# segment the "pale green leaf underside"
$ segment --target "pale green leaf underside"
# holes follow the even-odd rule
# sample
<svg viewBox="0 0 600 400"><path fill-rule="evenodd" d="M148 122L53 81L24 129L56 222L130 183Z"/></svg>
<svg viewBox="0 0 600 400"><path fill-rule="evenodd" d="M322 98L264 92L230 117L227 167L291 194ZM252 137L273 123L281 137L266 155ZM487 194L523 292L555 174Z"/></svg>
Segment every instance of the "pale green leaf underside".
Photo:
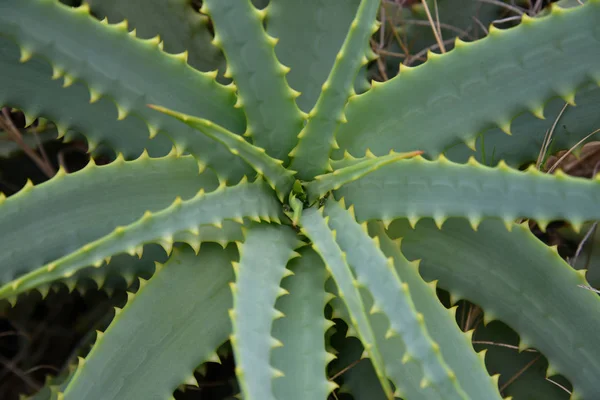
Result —
<svg viewBox="0 0 600 400"><path fill-rule="evenodd" d="M285 76L288 70L279 63L275 55L274 43L264 30L262 23L265 13L256 9L249 0L204 0L203 10L211 16L215 26L215 44L223 48L227 61L227 75L233 77L238 89L239 103L244 109L248 122L248 128L246 134L252 136L255 144L266 149L271 156L287 162L287 155L296 143L296 137L302 127L304 119L295 102L295 95L288 85Z"/></svg>
<svg viewBox="0 0 600 400"><path fill-rule="evenodd" d="M393 259L388 260L379 248L378 241L371 238L366 230L354 220L353 215L331 199L325 206L324 214L328 219L329 228L336 233L335 239L341 250L345 253L359 283L365 286L374 298L374 306L387 317L391 335L399 335L406 346L407 353L403 354L403 358L415 360L423 370L423 375L419 382L423 386L433 386L439 395L449 399L467 399L466 394L457 380L454 372L450 370L440 352L439 345L432 340L425 324L424 315L418 313L411 298L409 286L400 280L394 266ZM402 388L402 381L394 381L396 387Z"/></svg>
<svg viewBox="0 0 600 400"><path fill-rule="evenodd" d="M386 336L390 326L389 319L382 313L370 313L369 318L376 340L377 345L384 359L386 372L392 382L397 385L395 395L402 398L412 398L420 396L429 400L442 400L443 398L432 385L422 388L421 383L423 379L423 370L422 365L413 359L403 363L403 357L406 353L407 348L400 336ZM349 387L351 393L364 400L367 392L361 387L362 383L369 386L373 385L371 374L376 376L371 365L362 365L356 373L353 368L348 371L349 376L345 377L342 389ZM340 318L349 325L351 320L347 308L340 298L335 298L332 302L334 318ZM374 299L370 292L364 286L360 291L366 309L371 309L374 304ZM344 342L344 347L349 346L349 350L355 352L354 348L360 343ZM352 340L352 336L357 336L355 330L351 328L348 335L348 340ZM365 364L370 363L368 359L360 362ZM357 375L364 375L362 378L358 379ZM380 385L378 381L377 383L381 392ZM358 353L359 357L362 351Z"/></svg>
<svg viewBox="0 0 600 400"><path fill-rule="evenodd" d="M275 48L276 55L280 61L291 69L287 77L290 86L302 94L295 100L303 112L309 112L313 107L321 93L322 87L334 63L336 55L342 46L358 7L360 0L307 0L303 1L291 0L271 0L267 12L267 32L279 40Z"/></svg>
<svg viewBox="0 0 600 400"><path fill-rule="evenodd" d="M235 94L232 88L220 85L208 74L201 73L188 65L184 59L168 55L160 50L156 42L138 40L123 27L106 25L96 20L82 8L74 9L53 1L25 0L7 0L0 3L0 35L14 40L22 50L22 55L38 54L49 60L56 72L64 74L66 82L81 81L88 85L92 94L105 96L115 101L122 117L130 113L140 118L148 125L149 133L164 132L174 141L180 151L187 151L199 157L203 162L220 169L221 176L240 178L246 170L244 163L183 124L147 107L148 103L156 104L212 120L240 134L244 129L243 112L234 108ZM18 80L23 79L18 75L11 78Z"/></svg>
<svg viewBox="0 0 600 400"><path fill-rule="evenodd" d="M552 368L571 380L579 399L597 398L600 394L596 379L600 374L600 348L595 345L600 327L600 301L595 293L577 286L586 283L585 279L562 260L558 254L534 237L526 225L514 225L510 233L500 221L485 220L475 233L464 221L451 220L440 231L429 221L422 221L413 232L404 221L395 222L390 228L390 235L403 237L402 250L407 257L423 259L422 272L426 279L439 279L440 286L448 290L456 298L465 298L482 307L488 320L499 319L508 324L519 333L522 343L540 350L548 359Z"/></svg>
<svg viewBox="0 0 600 400"><path fill-rule="evenodd" d="M208 19L200 14L193 11L189 0L129 0L125 1L117 0L87 0L93 12L100 18L107 17L110 23L118 23L124 20L128 22L130 27L136 29L136 35L141 38L151 38L158 35L164 43L164 51L175 54L188 51L188 63L193 67L201 71L211 71L224 68L224 58L215 46L211 44L212 36L208 28Z"/></svg>
<svg viewBox="0 0 600 400"><path fill-rule="evenodd" d="M199 227L208 224L219 224L228 219L237 220L248 218L255 220L278 221L283 217L280 205L269 187L262 180L251 183L243 182L231 187L221 186L214 191L206 194L202 191L192 198L184 201L176 200L170 206L155 213L147 213L135 222L123 227L118 227L104 236L7 284L0 288L0 296L4 297L16 294L62 277L69 277L82 268L91 265L100 265L106 257L125 252L136 251L143 245L149 243L158 243L169 249L177 238L177 234L187 233L192 238L200 232Z"/></svg>
<svg viewBox="0 0 600 400"><path fill-rule="evenodd" d="M597 22L600 18L600 2L589 2L584 6L564 10L554 7L552 15L535 19L504 31L493 30L488 37L469 44L457 46L454 50L433 59L414 69L401 71L397 77L350 100L346 112L348 122L339 128L336 137L341 149L336 157L341 157L342 151L347 150L354 155L363 155L367 148L379 155L393 150L398 151L423 150L426 154L434 156L459 140L471 142L480 132L495 126L507 127L515 116L527 110L538 113L549 99L556 96L568 98L575 93L576 89L591 80L600 81L600 26Z"/></svg>
<svg viewBox="0 0 600 400"><path fill-rule="evenodd" d="M358 284L346 260L346 256L336 242L334 236L320 210L314 207L303 211L300 221L303 233L312 241L314 250L320 255L337 286L339 295L343 300L349 311L352 324L357 331L358 335L374 365L375 370L386 395L391 398L392 392L391 387L385 375L385 365L379 349L376 344L375 337L368 316L358 289Z"/></svg>
<svg viewBox="0 0 600 400"><path fill-rule="evenodd" d="M233 278L231 263L237 254L233 248L226 250L215 244L204 244L197 257L189 248L175 251L171 258L128 302L124 309L116 316L107 330L97 341L82 367L80 366L65 392L65 400L96 399L136 399L171 398L173 391L192 375L195 368L211 357L217 347L227 340L232 328L226 311L232 304L231 294L227 285Z"/></svg>
<svg viewBox="0 0 600 400"><path fill-rule="evenodd" d="M354 205L358 221L377 219L388 221L401 217L408 217L413 223L423 217L433 217L440 225L447 217L466 217L475 225L484 217L497 217L509 222L519 217L533 218L541 224L558 219L565 219L577 224L590 220L600 219L600 181L569 177L563 174L550 175L534 170L523 172L501 166L493 168L470 164L455 164L443 159L432 162L419 157L387 165L363 178L347 184L335 192L335 198L344 198L348 205ZM340 167L350 162L336 163Z"/></svg>
<svg viewBox="0 0 600 400"><path fill-rule="evenodd" d="M333 356L325 351L324 333L332 324L325 319L323 309L329 298L324 288L327 272L322 260L314 251L307 247L299 250L301 257L292 260L287 268L295 274L285 278L280 285L290 293L277 299L276 308L286 316L273 322L272 336L283 343L283 347L273 349L271 355L271 365L285 375L272 382L275 398L285 400L326 399L335 386L326 376L327 365Z"/></svg>
<svg viewBox="0 0 600 400"><path fill-rule="evenodd" d="M418 264L408 262L401 252L398 244L389 239L381 223L373 222L368 224L370 234L379 238L381 251L388 257L393 257L396 271L402 281L409 285L411 297L417 311L423 314L425 324L428 332L432 338L440 347L440 351L445 361L455 374L465 392L473 399L501 399L495 382L489 375L482 355L478 355L473 349L470 337L460 330L455 319L455 312L447 309L441 304L437 296L435 288L425 283L418 272ZM391 360L387 371L395 370L398 377L404 374L403 365L397 360ZM389 341L381 346L384 354L392 353L394 344ZM375 331L381 335L385 333L382 323L378 326L373 322Z"/></svg>
<svg viewBox="0 0 600 400"><path fill-rule="evenodd" d="M294 231L286 226L259 224L252 226L246 231L244 243L239 245L240 261L234 267L236 274L236 283L232 286L233 298L233 308L230 313L233 329L231 340L236 363L236 375L239 381L244 399L270 400L275 398L272 389L272 381L280 373L271 366L270 359L271 349L280 344L271 336L271 327L274 319L279 316L275 306L277 298L282 295L280 283L286 273L286 264L295 254L294 249L300 244Z"/></svg>
<svg viewBox="0 0 600 400"><path fill-rule="evenodd" d="M90 242L110 233L116 226L132 223L143 215L145 211L158 211L170 205L177 196L186 200L193 197L201 188L212 192L219 184L214 174L207 171L199 176L195 160L191 156L182 157L168 156L160 159L142 158L135 161L123 162L116 161L106 166L96 166L92 163L78 172L55 177L49 181L32 188L28 188L6 199L0 206L0 272L1 282L5 283L20 274L31 271L51 261L75 251Z"/></svg>
<svg viewBox="0 0 600 400"><path fill-rule="evenodd" d="M365 45L369 43L369 38L374 30L376 17L381 0L362 0L342 46L336 57L335 62L318 98L316 104L310 112L308 121L300 133L297 147L293 151L293 160L291 166L299 171L299 177L308 180L329 170L329 155L334 146L334 134L337 127L345 119L343 111L349 97L354 94L354 83L359 69L368 63Z"/></svg>

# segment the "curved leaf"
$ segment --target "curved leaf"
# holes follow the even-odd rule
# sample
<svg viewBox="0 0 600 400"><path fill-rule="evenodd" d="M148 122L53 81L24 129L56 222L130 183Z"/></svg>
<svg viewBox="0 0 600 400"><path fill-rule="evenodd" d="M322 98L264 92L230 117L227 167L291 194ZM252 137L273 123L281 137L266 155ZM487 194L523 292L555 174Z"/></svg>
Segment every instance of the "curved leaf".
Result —
<svg viewBox="0 0 600 400"><path fill-rule="evenodd" d="M360 0L307 0L300 2L293 0L271 0L267 9L266 24L267 32L278 40L275 52L279 60L291 69L287 77L290 86L301 93L296 101L300 109L308 113L313 107L321 93L322 87L334 63L336 55L341 48L357 10ZM330 17L335 14L335 18Z"/></svg>
<svg viewBox="0 0 600 400"><path fill-rule="evenodd" d="M369 321L368 316L358 289L358 284L346 260L346 256L335 241L335 235L330 229L321 211L314 207L303 211L300 221L302 232L311 240L313 249L320 255L333 278L338 288L339 297L341 297L346 305L350 314L351 321L372 362L381 385L387 397L392 398L393 392L385 374L385 365L375 339L373 331Z"/></svg>
<svg viewBox="0 0 600 400"><path fill-rule="evenodd" d="M202 10L210 15L215 25L215 44L223 49L228 63L226 75L234 78L239 92L238 106L243 106L248 120L248 126L245 136L252 136L255 144L265 149L273 157L287 162L288 153L296 143L296 137L302 128L304 117L294 101L298 94L288 86L285 76L290 69L278 63L274 49L276 40L265 33L262 22L266 14L264 10L257 10L249 0L204 0Z"/></svg>
<svg viewBox="0 0 600 400"><path fill-rule="evenodd" d="M302 257L291 260L288 268L293 274L282 281L282 287L289 293L279 298L275 307L286 316L273 321L272 336L284 345L273 349L271 356L271 362L274 367L285 375L273 381L273 391L276 399L294 400L317 399L326 399L331 391L337 386L326 378L327 365L335 356L325 351L324 333L334 323L324 318L323 309L331 297L324 289L327 272L323 262L313 250L307 248L298 250Z"/></svg>
<svg viewBox="0 0 600 400"><path fill-rule="evenodd" d="M162 245L169 254L177 234L186 231L193 237L198 235L200 226L208 224L221 225L224 220L229 219L240 222L245 218L256 220L277 221L283 216L280 205L270 189L261 181L250 183L244 181L235 186L229 187L222 185L214 191L207 194L202 189L191 199L183 201L179 197L168 207L157 212L147 212L138 220L124 227L117 227L110 233L72 252L14 280L0 288L0 296L4 297L13 295L62 277L70 277L81 268L91 265L100 267L105 259L123 252L138 252L145 243L157 243Z"/></svg>
<svg viewBox="0 0 600 400"><path fill-rule="evenodd" d="M106 144L117 152L123 153L127 158L139 156L145 149L152 156L165 156L174 146L166 136L159 135L150 140L146 124L138 118L131 116L119 121L117 119L117 111L113 102L103 97L93 104L89 104L89 89L85 84L77 82L66 88L62 88L62 82L51 78L53 74L52 67L39 56L34 56L26 63L19 62L19 48L10 40L0 35L0 85L3 89L0 93L0 105L15 107L24 110L30 121L34 120L36 116L45 116L52 120L57 126L59 134L69 139L73 130L85 133L88 143L88 148L91 152L100 144Z"/></svg>
<svg viewBox="0 0 600 400"><path fill-rule="evenodd" d="M162 398L170 398L178 385L193 378L193 370L203 362L211 359L217 347L227 340L232 328L227 315L227 309L232 305L231 294L227 285L233 278L233 273L230 265L236 254L234 249L223 250L218 245L204 244L197 257L191 249L177 250L166 264L158 269L149 281L142 281L140 290L134 295L130 294L128 304L121 310L117 309L115 317L108 329L98 339L86 360L81 362L74 376L64 393L64 400L87 399Z"/></svg>
<svg viewBox="0 0 600 400"><path fill-rule="evenodd" d="M105 96L115 100L119 120L131 113L143 120L148 126L150 138L162 131L172 139L180 152L188 151L200 158L202 162L218 169L222 176L240 178L247 169L241 160L235 158L223 148L215 145L185 125L147 107L148 103L157 104L191 114L207 118L228 128L237 133L241 132L244 125L243 114L234 108L235 96L233 88L219 85L210 73L202 73L189 66L184 57L166 54L159 49L159 42L155 40L142 41L129 34L126 24L110 25L98 21L89 15L87 6L71 8L54 1L24 0L7 0L0 3L0 35L13 39L21 48L21 61L25 62L36 53L48 59L52 65L54 77L64 77L65 87L78 80L89 86L91 102ZM51 118L59 122L67 117L63 108L62 114ZM26 110L32 114L43 110ZM14 79L22 79L19 74Z"/></svg>
<svg viewBox="0 0 600 400"><path fill-rule="evenodd" d="M473 160L467 164L455 164L442 157L437 161L428 161L419 156L408 160L402 160L381 168L365 177L344 185L334 193L336 198L344 198L347 203L354 206L358 221L380 219L388 223L395 218L406 217L414 224L422 217L433 217L440 227L448 217L466 217L475 228L484 217L498 217L510 225L516 218L523 217L533 218L544 228L550 220L565 219L577 226L586 221L600 219L600 179L573 178L559 171L554 175L545 174L532 167L524 172L508 168L503 162L496 168L484 167ZM339 162L339 167L349 163ZM577 203L577 207L568 206Z"/></svg>
<svg viewBox="0 0 600 400"><path fill-rule="evenodd" d="M365 44L377 26L375 18L380 4L380 0L361 0L358 10L329 75L323 86L315 106L310 111L308 121L298 136L298 144L289 155L294 157L291 166L299 171L299 177L306 180L330 170L328 162L331 150L336 148L334 134L336 129L345 118L343 111L349 97L354 94L354 85L359 69L368 63Z"/></svg>
<svg viewBox="0 0 600 400"><path fill-rule="evenodd" d="M294 172L283 167L281 160L275 159L266 154L265 150L249 143L241 136L232 133L226 129L207 120L202 119L175 112L160 106L152 106L150 107L178 119L183 122L222 144L233 154L245 160L258 174L263 175L277 193L280 200L283 201L291 190L294 183Z"/></svg>
<svg viewBox="0 0 600 400"><path fill-rule="evenodd" d="M192 10L189 0L130 0L126 1L114 0L87 0L94 14L102 18L107 17L110 23L119 23L125 19L136 31L136 35L141 38L150 38L159 35L163 42L165 51L171 53L188 52L188 63L193 67L201 71L210 71L223 68L225 63L223 56L211 42L212 36L208 27L209 19Z"/></svg>
<svg viewBox="0 0 600 400"><path fill-rule="evenodd" d="M377 157L371 156L367 156L365 160L359 162L339 169L327 174L317 176L305 185L308 195L309 201L313 202L324 196L331 191L336 190L346 184L361 178L375 171L384 166L399 160L412 157L421 154L420 152L404 153L395 153L391 152L389 155Z"/></svg>
<svg viewBox="0 0 600 400"><path fill-rule="evenodd" d="M417 311L421 313L428 331L432 338L440 347L440 352L445 361L455 374L465 392L473 399L502 399L497 388L497 379L491 378L486 369L483 353L476 353L473 349L470 334L462 332L456 323L455 314L456 310L448 310L440 302L437 296L435 284L428 284L420 276L418 270L418 263L409 262L400 251L400 246L389 238L380 222L373 222L368 224L369 232L372 236L378 238L382 252L388 257L393 257L395 269L401 280L409 285L411 296ZM399 374L405 372L400 369ZM389 353L385 349L385 354Z"/></svg>
<svg viewBox="0 0 600 400"><path fill-rule="evenodd" d="M336 139L341 149L336 158L345 150L354 155L363 154L367 148L379 156L392 150L399 151L422 150L428 155L436 156L447 147L460 141L472 144L479 133L495 125L509 132L512 119L519 114L528 110L537 115L541 115L544 103L554 97L560 96L571 102L577 88L591 81L600 82L600 2L592 1L583 6L567 9L553 7L550 15L534 19L526 16L519 26L505 30L491 28L488 37L469 43L457 41L454 49L442 55L431 54L429 61L415 68L402 68L397 77L349 100L346 115L348 122L338 129Z"/></svg>
<svg viewBox="0 0 600 400"><path fill-rule="evenodd" d="M410 294L410 286L401 280L395 269L393 257L387 258L380 249L378 238L373 239L368 234L366 225L361 227L343 206L331 200L324 206L324 214L340 248L347 256L359 284L363 285L373 296L374 302L371 313L383 313L389 321L389 329L385 337L399 336L405 344L406 353L402 355L402 363L415 360L423 370L420 382L421 387L433 386L439 395L449 399L466 399L467 397L455 373L449 368L440 351L440 346L432 340L425 323L424 315L417 311ZM393 381L399 391L403 393L403 381Z"/></svg>
<svg viewBox="0 0 600 400"><path fill-rule="evenodd" d="M283 373L272 367L270 361L271 349L282 345L279 341L271 336L272 320L283 316L280 311L275 309L276 299L287 292L279 287L283 277L291 273L285 268L289 260L298 254L293 251L300 243L294 231L289 227L260 224L251 227L247 230L244 243L238 245L240 256L239 264L234 262L234 269L236 273L236 283L231 285L233 296L233 308L230 312L233 328L231 340L236 363L236 375L239 381L244 399L275 400L272 388L272 380Z"/></svg>
<svg viewBox="0 0 600 400"><path fill-rule="evenodd" d="M120 159L106 166L96 166L92 161L86 168L71 174L60 173L52 179L35 187L27 186L19 192L0 203L0 277L4 284L24 272L29 272L46 263L66 255L88 243L108 234L118 225L131 223L140 218L147 211L158 211L170 205L177 196L187 200L191 198L201 189L211 191L217 188L218 180L214 174L207 172L199 175L193 158L171 156L154 159L144 156L135 161L125 162Z"/></svg>
<svg viewBox="0 0 600 400"><path fill-rule="evenodd" d="M600 327L600 299L595 293L577 286L586 283L585 278L562 260L554 248L549 248L533 236L526 225L514 225L509 233L500 221L485 220L475 233L464 221L456 220L448 221L442 230L438 230L430 221L421 221L415 230L411 230L405 221L400 220L389 227L392 237L402 237L402 251L409 258L422 258L422 275L428 279L439 279L439 286L449 290L454 299L465 298L483 307L486 321L499 319L508 324L520 334L520 348L535 347L547 357L550 364L549 377L557 371L567 377L574 386L574 398L597 398L600 394L597 379L600 373L600 347L588 344L595 343Z"/></svg>

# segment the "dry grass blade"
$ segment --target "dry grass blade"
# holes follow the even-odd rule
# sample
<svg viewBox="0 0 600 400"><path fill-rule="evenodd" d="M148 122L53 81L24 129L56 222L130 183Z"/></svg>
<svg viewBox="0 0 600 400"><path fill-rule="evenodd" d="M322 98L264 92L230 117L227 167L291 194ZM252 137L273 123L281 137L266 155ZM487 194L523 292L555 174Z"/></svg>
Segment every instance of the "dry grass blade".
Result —
<svg viewBox="0 0 600 400"><path fill-rule="evenodd" d="M428 6L426 0L421 0L421 2L423 6L430 24L438 46L442 53L445 53L446 51L444 43L441 37L440 31L439 31L434 22L432 17Z"/></svg>
<svg viewBox="0 0 600 400"><path fill-rule="evenodd" d="M580 145L596 133L600 131L600 129L597 129L592 132L586 136L569 149L548 171L550 174L558 168L564 159L565 159Z"/></svg>
<svg viewBox="0 0 600 400"><path fill-rule="evenodd" d="M550 130L546 132L542 146L540 150L536 164L536 169L540 169L543 160L547 153L551 138L560 119L568 107L568 103L565 104L555 119L553 124Z"/></svg>
<svg viewBox="0 0 600 400"><path fill-rule="evenodd" d="M528 369L534 364L541 358L541 354L540 354L523 367L523 368L516 373L500 387L500 391L503 391Z"/></svg>
<svg viewBox="0 0 600 400"><path fill-rule="evenodd" d="M499 343L490 341L472 341L473 344L491 345L494 346L503 347L515 350L519 350L519 347L517 346L512 345L503 343ZM523 351L527 352L538 353L538 351L534 349L527 349Z"/></svg>

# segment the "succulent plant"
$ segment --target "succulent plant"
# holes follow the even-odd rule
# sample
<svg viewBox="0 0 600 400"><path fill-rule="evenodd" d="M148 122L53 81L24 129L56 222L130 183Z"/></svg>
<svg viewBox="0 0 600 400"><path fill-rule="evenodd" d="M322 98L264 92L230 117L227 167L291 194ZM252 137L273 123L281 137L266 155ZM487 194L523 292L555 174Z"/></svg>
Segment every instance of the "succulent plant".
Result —
<svg viewBox="0 0 600 400"><path fill-rule="evenodd" d="M569 379L574 400L600 397L599 298L586 286L585 270L575 270L529 230L528 219L543 229L553 220L567 221L576 232L585 223L600 219L600 182L541 170L534 165L522 171L518 166L537 157L540 126L562 100L574 105L577 89L591 105L600 93L600 0L551 10L534 17L524 14L518 26L503 30L491 26L487 37L467 43L458 38L443 55L429 51L426 62L412 68L401 64L398 75L386 82L365 82L364 67L376 57L367 43L377 28L378 0L317 1L270 0L265 8L246 0L204 0L199 13L184 0L93 1L76 8L51 0L3 0L0 4L0 105L22 109L29 125L39 116L52 122L60 137L82 133L91 151L104 144L119 154L108 166L90 165L72 174L61 168L51 180L35 186L30 182L15 195L0 198L0 296L14 303L20 294L36 289L45 295L53 282L63 281L72 287L91 277L102 288L110 271L136 278L139 264L131 258L116 264L124 252L150 263L159 244L169 256L128 300L64 384L57 385L47 395L67 399L132 399L171 398L178 385L195 383L193 372L201 363L219 361L215 349L230 340L243 399L326 399L338 385L327 373L331 360L352 353L369 360L363 372L347 374L342 386L357 398L368 387L373 398L434 399L502 399L497 374L490 376L483 353L474 351L471 330L464 333L455 321L456 306L448 310L435 293L438 285L449 293L451 305L464 298L482 307L485 323L500 319L519 334L519 349L535 348L548 359L547 377L560 374ZM575 126L566 137L557 133L557 143L569 147L583 137L590 120L571 116ZM343 339L334 335L334 318L348 324ZM493 162L487 161L483 138L495 148Z"/></svg>

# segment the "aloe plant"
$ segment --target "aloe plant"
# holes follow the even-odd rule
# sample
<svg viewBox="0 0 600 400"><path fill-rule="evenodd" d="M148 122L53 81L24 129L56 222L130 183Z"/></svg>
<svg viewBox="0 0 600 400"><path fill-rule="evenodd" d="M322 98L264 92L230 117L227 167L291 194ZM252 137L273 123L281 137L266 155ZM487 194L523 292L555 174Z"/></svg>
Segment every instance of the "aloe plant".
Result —
<svg viewBox="0 0 600 400"><path fill-rule="evenodd" d="M600 83L600 0L549 12L536 18L524 15L518 27L502 30L492 27L485 38L468 43L456 38L452 51L428 54L428 61L413 68L402 65L398 75L385 83L373 81L363 94L364 68L375 57L367 42L377 28L378 0L322 1L271 0L264 9L246 0L205 0L198 14L183 0L90 1L75 9L53 0L5 0L0 3L0 104L23 110L29 125L39 116L53 122L60 136L85 135L91 152L103 143L119 154L108 166L90 165L72 174L61 169L50 181L34 186L30 182L15 195L0 198L0 295L14 304L20 294L36 289L45 295L54 281L63 281L72 287L92 277L101 288L114 273L134 279L141 265L122 253L139 256L145 265L161 257L154 246L161 245L169 258L130 295L105 332L98 332L94 347L65 381L46 393L63 399L127 399L170 398L178 385L195 383L193 372L201 364L220 360L214 350L230 340L243 399L325 399L338 386L327 372L331 360L354 352L369 360L364 373L349 373L343 386L357 397L369 387L372 397L414 399L501 399L497 375L489 376L483 352L476 353L471 342L473 331L463 332L455 322L456 306L448 310L435 294L438 285L450 293L452 305L464 298L483 307L485 324L498 319L519 332L519 349L535 348L548 358L547 376L561 374L571 382L573 399L598 399L600 300L586 285L585 270L576 270L530 232L524 219L534 220L543 229L553 220L566 220L577 231L584 223L600 219L598 180L543 173L534 167L518 171L518 163L536 157L537 123L549 101L575 102L576 91L597 96L590 84ZM484 132L501 150L494 166L479 163L486 154L475 142ZM347 346L332 339L332 318L347 322L347 335L361 341ZM584 136L585 122L578 133L559 142L570 145ZM519 129L511 136L511 122L518 117Z"/></svg>

